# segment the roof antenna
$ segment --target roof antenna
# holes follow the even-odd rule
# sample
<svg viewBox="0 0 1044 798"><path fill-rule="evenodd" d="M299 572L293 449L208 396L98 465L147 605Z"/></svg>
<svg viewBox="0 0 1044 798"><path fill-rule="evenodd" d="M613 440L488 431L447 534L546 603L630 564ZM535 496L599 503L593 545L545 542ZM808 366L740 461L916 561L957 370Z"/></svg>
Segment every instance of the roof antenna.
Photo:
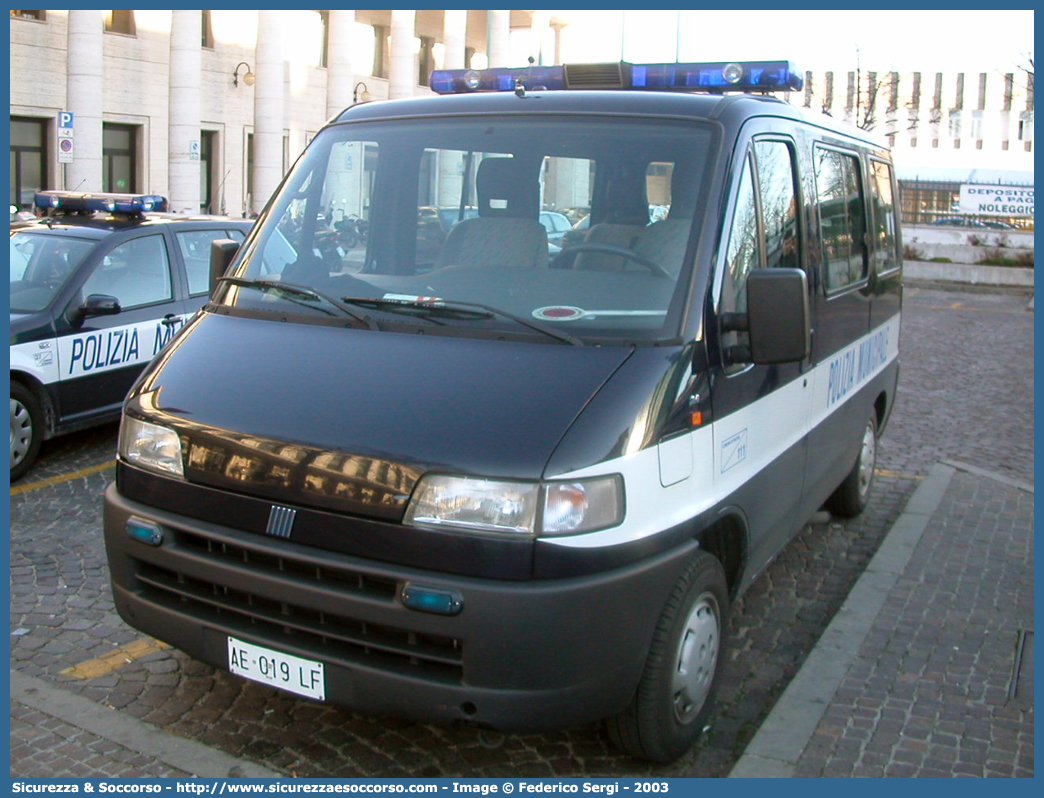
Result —
<svg viewBox="0 0 1044 798"><path fill-rule="evenodd" d="M525 98L526 87L521 76L516 78L514 90L515 95L520 98ZM531 78L532 67L535 63L535 59L532 55L528 57L529 68L527 71L527 77Z"/></svg>

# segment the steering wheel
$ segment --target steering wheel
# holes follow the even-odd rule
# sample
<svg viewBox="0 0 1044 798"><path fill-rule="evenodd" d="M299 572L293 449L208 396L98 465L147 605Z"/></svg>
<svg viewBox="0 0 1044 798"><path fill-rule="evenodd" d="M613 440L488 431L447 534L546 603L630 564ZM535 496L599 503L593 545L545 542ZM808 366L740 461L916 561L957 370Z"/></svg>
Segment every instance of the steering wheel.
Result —
<svg viewBox="0 0 1044 798"><path fill-rule="evenodd" d="M632 261L650 270L655 276L672 279L670 274L661 266L654 261L630 249L620 246L610 244L589 242L580 244L564 249L550 261L549 268L571 268L571 263L577 254L584 252L600 252L619 256Z"/></svg>

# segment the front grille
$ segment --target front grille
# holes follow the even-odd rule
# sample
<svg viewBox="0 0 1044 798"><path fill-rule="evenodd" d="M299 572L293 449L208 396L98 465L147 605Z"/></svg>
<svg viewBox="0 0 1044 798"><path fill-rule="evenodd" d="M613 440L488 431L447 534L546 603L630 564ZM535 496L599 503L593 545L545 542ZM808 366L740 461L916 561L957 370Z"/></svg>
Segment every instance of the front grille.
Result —
<svg viewBox="0 0 1044 798"><path fill-rule="evenodd" d="M284 574L305 581L378 599L393 599L397 592L397 583L393 580L379 578L360 572L307 563L255 549L216 540L182 530L176 530L175 536L178 546L190 549L208 559L222 562L229 565L261 569L270 573Z"/></svg>
<svg viewBox="0 0 1044 798"><path fill-rule="evenodd" d="M377 624L338 613L322 611L270 595L238 589L139 560L136 575L143 597L154 603L191 616L205 623L210 622L276 647L282 642L317 659L335 662L354 663L446 681L462 681L462 646L458 640ZM279 577L297 587L323 586L350 595L389 599L396 594L396 582L349 571L315 565L213 540L181 530L176 533L178 544L249 577L250 573Z"/></svg>

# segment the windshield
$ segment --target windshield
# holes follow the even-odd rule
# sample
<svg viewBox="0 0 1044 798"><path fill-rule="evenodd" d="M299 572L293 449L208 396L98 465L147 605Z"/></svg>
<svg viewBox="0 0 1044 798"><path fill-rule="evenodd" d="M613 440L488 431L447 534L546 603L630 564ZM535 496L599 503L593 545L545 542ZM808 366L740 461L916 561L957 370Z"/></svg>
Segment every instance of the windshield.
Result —
<svg viewBox="0 0 1044 798"><path fill-rule="evenodd" d="M564 118L464 117L341 125L324 130L297 164L243 254L233 282L226 283L222 300L226 305L285 314L307 312L301 294L252 289L245 281L284 282L336 301L383 300L365 304L366 315L380 330L431 325L433 333L458 334L463 330L533 336L535 329L557 328L585 342L649 342L676 336L687 267L686 253L713 137L708 126L671 120L649 121L581 116ZM558 211L575 215L580 208L591 215L587 228L569 230L566 216L550 242L541 214ZM460 305L481 305L488 313L417 313L416 308ZM311 302L318 314L330 314L330 302Z"/></svg>
<svg viewBox="0 0 1044 798"><path fill-rule="evenodd" d="M10 307L13 312L36 312L46 308L96 244L96 241L64 236L16 232L10 235Z"/></svg>

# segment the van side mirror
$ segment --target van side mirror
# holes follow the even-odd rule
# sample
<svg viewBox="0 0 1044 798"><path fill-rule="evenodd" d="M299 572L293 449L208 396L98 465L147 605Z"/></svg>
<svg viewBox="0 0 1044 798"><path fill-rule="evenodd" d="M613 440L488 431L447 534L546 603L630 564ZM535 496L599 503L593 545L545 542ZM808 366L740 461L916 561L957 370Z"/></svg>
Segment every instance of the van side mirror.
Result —
<svg viewBox="0 0 1044 798"><path fill-rule="evenodd" d="M747 280L747 324L750 346L750 361L763 365L802 361L811 354L811 330L807 278L804 270L793 268L764 268L752 270Z"/></svg>
<svg viewBox="0 0 1044 798"><path fill-rule="evenodd" d="M212 294L217 284L218 278L224 275L239 249L239 243L231 239L215 239L211 244L209 267L209 287Z"/></svg>

